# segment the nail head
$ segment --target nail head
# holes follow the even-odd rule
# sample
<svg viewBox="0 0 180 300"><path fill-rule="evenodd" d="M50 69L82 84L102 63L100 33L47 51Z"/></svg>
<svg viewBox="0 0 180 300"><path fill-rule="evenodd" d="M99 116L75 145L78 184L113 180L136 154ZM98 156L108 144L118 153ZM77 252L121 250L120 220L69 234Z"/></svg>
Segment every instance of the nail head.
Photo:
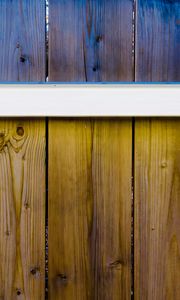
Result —
<svg viewBox="0 0 180 300"><path fill-rule="evenodd" d="M167 163L165 161L161 163L161 167L164 168L168 167L167 166Z"/></svg>

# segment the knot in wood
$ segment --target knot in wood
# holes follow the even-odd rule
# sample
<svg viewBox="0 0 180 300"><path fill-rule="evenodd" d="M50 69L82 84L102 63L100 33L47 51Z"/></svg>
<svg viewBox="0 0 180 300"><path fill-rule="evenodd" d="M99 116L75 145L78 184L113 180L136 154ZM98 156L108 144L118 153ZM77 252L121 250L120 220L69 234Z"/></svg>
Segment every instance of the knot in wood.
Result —
<svg viewBox="0 0 180 300"><path fill-rule="evenodd" d="M26 60L24 56L20 56L20 62L24 63Z"/></svg>
<svg viewBox="0 0 180 300"><path fill-rule="evenodd" d="M102 36L101 35L97 35L96 38L96 42L98 43L102 41Z"/></svg>
<svg viewBox="0 0 180 300"><path fill-rule="evenodd" d="M123 264L122 261L118 260L115 261L110 263L109 264L110 269L111 268L116 268L114 269L120 270L121 269Z"/></svg>
<svg viewBox="0 0 180 300"><path fill-rule="evenodd" d="M68 282L67 281L67 277L66 274L61 273L57 275L58 279L59 279L64 283Z"/></svg>
<svg viewBox="0 0 180 300"><path fill-rule="evenodd" d="M23 55L21 55L20 58L20 62L24 63L25 61L26 63L27 58Z"/></svg>
<svg viewBox="0 0 180 300"><path fill-rule="evenodd" d="M30 272L33 276L37 276L40 272L40 271L38 267L33 267L35 268L31 268Z"/></svg>
<svg viewBox="0 0 180 300"><path fill-rule="evenodd" d="M18 126L16 131L17 135L22 136L24 135L24 130L22 126Z"/></svg>
<svg viewBox="0 0 180 300"><path fill-rule="evenodd" d="M8 229L6 232L6 236L9 236L10 235L10 231Z"/></svg>
<svg viewBox="0 0 180 300"><path fill-rule="evenodd" d="M25 202L24 205L25 209L28 209L30 207L28 202Z"/></svg>
<svg viewBox="0 0 180 300"><path fill-rule="evenodd" d="M16 289L16 292L17 296L20 296L22 293L20 289Z"/></svg>

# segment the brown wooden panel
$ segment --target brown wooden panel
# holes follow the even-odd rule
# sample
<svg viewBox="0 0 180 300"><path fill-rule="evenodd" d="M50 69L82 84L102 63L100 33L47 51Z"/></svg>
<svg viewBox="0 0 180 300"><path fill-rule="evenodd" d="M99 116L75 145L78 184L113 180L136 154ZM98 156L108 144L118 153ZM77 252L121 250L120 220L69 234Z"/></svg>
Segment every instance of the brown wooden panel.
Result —
<svg viewBox="0 0 180 300"><path fill-rule="evenodd" d="M180 5L180 0L137 0L136 3L136 54L136 60L135 73L136 81L157 81L161 82L166 81L180 81Z"/></svg>
<svg viewBox="0 0 180 300"><path fill-rule="evenodd" d="M180 297L180 203L180 143L180 120L163 119L137 120L135 130L135 212L135 299L178 300Z"/></svg>
<svg viewBox="0 0 180 300"><path fill-rule="evenodd" d="M130 120L90 120L59 120L51 119L49 125L49 299L75 299L79 300L90 299L130 299L131 289L131 162L132 152L131 125Z"/></svg>
<svg viewBox="0 0 180 300"><path fill-rule="evenodd" d="M44 286L45 276L44 272L45 258L45 177L45 124L44 120L6 119L1 119L0 122L0 263L0 299L10 300L11 299L44 299L45 288ZM0 81L8 82L11 81L17 82L40 81L45 81L45 1L25 0L12 1L0 1Z"/></svg>
<svg viewBox="0 0 180 300"><path fill-rule="evenodd" d="M10 300L11 299L44 299L44 268L45 262L44 257L45 235L45 125L43 120L28 120L22 119L20 120L0 120L0 299Z"/></svg>
<svg viewBox="0 0 180 300"><path fill-rule="evenodd" d="M135 278L135 299L175 300L180 298L179 292L180 288L178 279L180 276L180 266L179 262L180 254L180 225L179 221L180 215L180 208L178 199L179 195L179 173L178 168L180 139L178 133L180 124L179 120L146 118L146 120L142 120L136 119L135 124L135 233L135 270L134 274ZM138 0L136 4L136 64L135 77L136 81L180 81L180 52L179 33L180 5L179 1L155 0L148 1Z"/></svg>
<svg viewBox="0 0 180 300"><path fill-rule="evenodd" d="M131 229L131 120L121 121L105 120L94 121L82 120L65 120L51 119L49 126L49 299L129 299L131 290L130 268L131 244L130 246ZM110 81L129 81L133 80L134 69L132 55L132 35L133 1L106 1L87 1L83 0L77 1L68 0L64 1L50 0L49 11L49 81L81 82Z"/></svg>
<svg viewBox="0 0 180 300"><path fill-rule="evenodd" d="M0 3L0 81L45 81L45 0L19 0L15 1L9 0L2 0Z"/></svg>
<svg viewBox="0 0 180 300"><path fill-rule="evenodd" d="M105 0L90 1L82 0L77 1L71 0L60 1L58 0L49 0L49 80L54 81L133 81L132 41L132 33L133 1L121 0L115 0L111 1Z"/></svg>

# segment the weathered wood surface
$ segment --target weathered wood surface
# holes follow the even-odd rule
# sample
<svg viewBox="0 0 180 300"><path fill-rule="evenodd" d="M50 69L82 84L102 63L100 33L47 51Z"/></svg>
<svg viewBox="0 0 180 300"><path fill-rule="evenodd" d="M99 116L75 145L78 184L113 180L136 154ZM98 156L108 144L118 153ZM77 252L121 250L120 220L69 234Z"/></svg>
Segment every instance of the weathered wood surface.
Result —
<svg viewBox="0 0 180 300"><path fill-rule="evenodd" d="M180 142L179 135L180 123L178 119L157 119L149 118L145 120L136 119L135 124L135 227L135 242L134 246L135 252L135 266L134 277L135 283L134 287L135 295L135 299L176 300L180 299L180 286L179 282L180 274L180 227L179 176L179 154ZM136 5L136 56L135 77L136 81L180 81L180 21L180 1L154 0L148 1L137 0Z"/></svg>
<svg viewBox="0 0 180 300"><path fill-rule="evenodd" d="M45 0L19 0L15 1L9 0L1 0L0 3L0 81L18 81L45 81Z"/></svg>
<svg viewBox="0 0 180 300"><path fill-rule="evenodd" d="M132 57L132 45L133 29L132 25L133 9L133 1L121 0L116 0L110 1L104 0L90 1L82 0L78 1L70 0L61 1L55 0L49 0L49 78L53 81L106 81L133 81L134 67Z"/></svg>
<svg viewBox="0 0 180 300"><path fill-rule="evenodd" d="M49 299L75 299L79 300L90 299L130 299L131 289L131 159L132 155L131 132L131 122L127 120L98 120L59 120L51 119L49 126Z"/></svg>
<svg viewBox="0 0 180 300"><path fill-rule="evenodd" d="M44 120L10 119L1 119L0 122L0 299L6 300L17 299L35 300L44 299L45 287L44 288L45 276L44 272L45 260L45 151L45 124ZM25 0L12 1L0 1L0 81L7 82L12 81L16 82L41 81L45 81L45 1Z"/></svg>
<svg viewBox="0 0 180 300"><path fill-rule="evenodd" d="M177 119L143 119L136 121L135 134L135 299L176 300L180 299L180 197L180 121Z"/></svg>
<svg viewBox="0 0 180 300"><path fill-rule="evenodd" d="M135 53L136 53L135 73L136 81L156 81L160 82L167 81L180 81L180 5L180 0L136 0L136 36L135 41L136 49Z"/></svg>
<svg viewBox="0 0 180 300"><path fill-rule="evenodd" d="M8 120L0 120L0 299L6 300L15 299L37 300L44 299L44 267L45 263L44 256L45 234L45 128L43 120Z"/></svg>
<svg viewBox="0 0 180 300"><path fill-rule="evenodd" d="M49 242L49 299L94 299L129 299L131 290L130 265L131 247L130 243L131 233L131 160L132 143L131 134L131 120L82 121L74 120L57 120L50 120L49 127ZM132 37L133 1L83 1L64 1L50 0L49 13L49 81L72 81L76 82L113 81L133 81L134 71L132 53Z"/></svg>

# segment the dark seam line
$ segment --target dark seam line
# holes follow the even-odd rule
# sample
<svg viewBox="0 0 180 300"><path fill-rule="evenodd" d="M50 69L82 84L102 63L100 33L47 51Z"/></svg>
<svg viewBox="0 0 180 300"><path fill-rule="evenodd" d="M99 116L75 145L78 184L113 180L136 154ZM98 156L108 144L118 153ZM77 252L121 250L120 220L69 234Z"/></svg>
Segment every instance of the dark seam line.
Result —
<svg viewBox="0 0 180 300"><path fill-rule="evenodd" d="M134 245L135 240L134 235L134 220L135 212L134 205L135 187L135 119L133 116L132 121L132 172L131 185L132 183L131 190L132 194L131 197L132 201L131 202L131 300L135 299L134 298L134 251L135 243Z"/></svg>
<svg viewBox="0 0 180 300"><path fill-rule="evenodd" d="M48 135L48 122L49 120L47 116L45 119L45 129L46 145L45 156L46 154L45 165L45 185L46 189L45 194L45 300L48 300L48 285L49 281L48 274L48 258L49 260L48 253L48 160L49 156L48 145L49 136ZM49 61L49 44L48 25L48 12L47 8L49 4L49 0L44 0L45 2L45 73L45 82L47 82L48 81L49 71L48 65Z"/></svg>
<svg viewBox="0 0 180 300"><path fill-rule="evenodd" d="M132 119L132 178L131 182L132 186L132 197L131 216L132 220L131 227L131 300L134 300L134 294L135 278L134 273L135 273L134 269L135 265L135 261L134 257L135 253L135 236L134 238L135 230L134 225L135 219L134 221L135 213L135 125L136 119L134 116ZM134 0L133 3L133 78L134 76L133 81L136 82L136 18L137 14L136 9L137 4L136 0Z"/></svg>
<svg viewBox="0 0 180 300"><path fill-rule="evenodd" d="M46 188L45 205L45 300L48 300L48 151L48 119L47 116L45 120L46 124L46 159L45 164L46 172L45 178Z"/></svg>

